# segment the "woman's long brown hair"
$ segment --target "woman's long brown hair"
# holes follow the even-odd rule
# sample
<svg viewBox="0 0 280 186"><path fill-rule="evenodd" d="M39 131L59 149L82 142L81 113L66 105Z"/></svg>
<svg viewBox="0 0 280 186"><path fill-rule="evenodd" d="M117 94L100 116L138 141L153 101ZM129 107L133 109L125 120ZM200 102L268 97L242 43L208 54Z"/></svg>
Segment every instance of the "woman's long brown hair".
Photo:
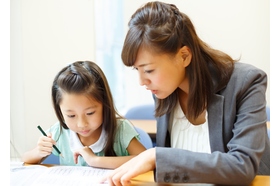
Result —
<svg viewBox="0 0 280 186"><path fill-rule="evenodd" d="M226 85L232 73L235 60L225 53L210 47L197 36L195 29L191 21L187 15L179 11L175 5L156 1L154 2L150 2L141 7L133 14L129 23L129 28L124 43L121 56L124 64L127 66L132 66L134 65L139 48L142 47L157 54L164 54L175 55L181 47L185 46L189 47L192 54L192 59L190 65L186 69L186 75L190 83L187 107L187 112L188 118L197 118L207 106L211 99L211 97L215 91ZM178 100L177 90L165 99L157 99L155 116L158 117L171 112L174 108ZM212 77L215 76L220 80L217 87L214 87ZM214 70L215 74L211 74ZM212 69L210 73L210 68Z"/></svg>

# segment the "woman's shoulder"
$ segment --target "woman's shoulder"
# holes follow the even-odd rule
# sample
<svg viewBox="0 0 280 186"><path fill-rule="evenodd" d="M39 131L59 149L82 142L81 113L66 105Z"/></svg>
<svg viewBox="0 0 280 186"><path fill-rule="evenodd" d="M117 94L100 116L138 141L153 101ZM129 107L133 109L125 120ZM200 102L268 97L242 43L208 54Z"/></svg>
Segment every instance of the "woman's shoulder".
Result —
<svg viewBox="0 0 280 186"><path fill-rule="evenodd" d="M259 88L267 85L267 74L262 70L248 63L236 62L234 66L234 70L226 86L222 91L225 94L231 95L232 97L232 94L240 94L241 92L245 92L249 91L249 87L254 88ZM259 89L263 91L266 89Z"/></svg>
<svg viewBox="0 0 280 186"><path fill-rule="evenodd" d="M241 76L242 74L244 75L248 74L249 73L248 72L252 72L253 75L258 75L256 74L265 75L267 74L261 69L251 64L242 62L236 62L234 66L234 70L233 74L235 74ZM247 73L241 73L243 72L247 72Z"/></svg>
<svg viewBox="0 0 280 186"><path fill-rule="evenodd" d="M249 82L249 83L256 80L257 79L266 79L267 75L263 70L251 64L240 62L236 62L234 66L234 70L231 76L230 81L235 83L243 84L247 82Z"/></svg>

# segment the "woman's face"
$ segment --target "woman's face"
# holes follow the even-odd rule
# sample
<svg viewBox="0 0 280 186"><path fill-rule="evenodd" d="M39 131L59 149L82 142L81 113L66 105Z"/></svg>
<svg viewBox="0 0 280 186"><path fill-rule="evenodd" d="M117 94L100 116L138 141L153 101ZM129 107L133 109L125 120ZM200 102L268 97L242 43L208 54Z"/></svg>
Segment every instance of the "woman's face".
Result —
<svg viewBox="0 0 280 186"><path fill-rule="evenodd" d="M91 99L87 96L83 94L73 94L63 93L62 96L62 100L60 104L60 108L66 124L70 130L74 131L75 132L81 137L86 137L84 138L90 137L90 136L95 134L94 132L99 130L100 133L100 126L102 125L103 121L103 105L95 100Z"/></svg>
<svg viewBox="0 0 280 186"><path fill-rule="evenodd" d="M187 81L185 77L185 67L190 63L191 55L185 53L189 51L187 51L180 49L177 54L173 56L165 54L158 54L152 53L144 49L139 49L136 60L134 64L134 68L138 70L139 76L139 81L141 86L145 86L147 90L150 90L157 98L162 99L166 98L175 91L178 87L188 89L188 83L186 87L186 83Z"/></svg>

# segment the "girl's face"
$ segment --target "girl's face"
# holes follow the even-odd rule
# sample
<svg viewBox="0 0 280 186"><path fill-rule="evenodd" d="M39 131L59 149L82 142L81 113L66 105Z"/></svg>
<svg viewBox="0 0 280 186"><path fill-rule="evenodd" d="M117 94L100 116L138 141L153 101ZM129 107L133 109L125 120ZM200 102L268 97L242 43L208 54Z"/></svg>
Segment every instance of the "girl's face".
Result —
<svg viewBox="0 0 280 186"><path fill-rule="evenodd" d="M138 70L139 76L140 85L146 87L146 89L151 91L157 98L162 99L166 98L175 91L179 86L183 91L188 92L188 82L185 76L185 67L189 65L191 59L191 55L187 47L182 47L175 56L164 54L156 54L142 48L139 49L136 60L134 64L134 68Z"/></svg>
<svg viewBox="0 0 280 186"><path fill-rule="evenodd" d="M101 126L103 122L103 105L95 100L91 99L87 96L83 94L73 94L63 93L62 96L62 100L60 104L60 108L66 124L70 130L74 131L75 132L81 137L90 137L93 135L100 137L98 135L101 131Z"/></svg>

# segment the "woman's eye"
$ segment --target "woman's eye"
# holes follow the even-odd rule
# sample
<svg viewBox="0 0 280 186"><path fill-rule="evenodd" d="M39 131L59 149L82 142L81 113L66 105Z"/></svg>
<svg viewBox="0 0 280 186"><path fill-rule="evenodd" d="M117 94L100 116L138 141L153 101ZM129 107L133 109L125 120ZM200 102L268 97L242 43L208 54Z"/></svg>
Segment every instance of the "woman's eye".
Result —
<svg viewBox="0 0 280 186"><path fill-rule="evenodd" d="M72 118L76 117L74 116L76 115L67 115L67 117Z"/></svg>
<svg viewBox="0 0 280 186"><path fill-rule="evenodd" d="M152 73L154 71L152 70L146 70L143 72L148 73Z"/></svg>

